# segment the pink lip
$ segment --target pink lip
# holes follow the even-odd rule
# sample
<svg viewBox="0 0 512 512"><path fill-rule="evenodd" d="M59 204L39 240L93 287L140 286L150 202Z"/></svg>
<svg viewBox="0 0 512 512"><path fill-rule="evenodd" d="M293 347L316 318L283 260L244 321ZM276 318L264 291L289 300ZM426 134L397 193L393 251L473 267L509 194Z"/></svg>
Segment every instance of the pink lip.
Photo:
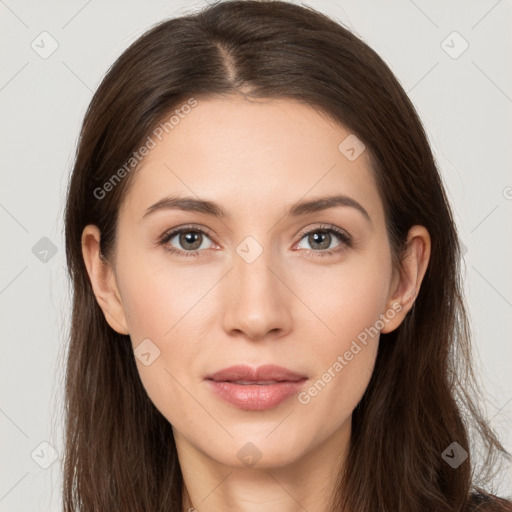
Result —
<svg viewBox="0 0 512 512"><path fill-rule="evenodd" d="M249 410L264 410L273 408L294 394L298 393L307 379L307 377L282 367L271 365L266 365L255 368L245 365L237 365L222 370L206 377L206 381L210 387L217 395L238 408ZM254 384L238 384L232 381L256 382ZM258 381L273 381L277 382L265 384L257 384Z"/></svg>
<svg viewBox="0 0 512 512"><path fill-rule="evenodd" d="M264 365L257 367L253 367L241 364L229 367L207 376L206 379L217 381L234 381L238 380L251 381L264 381L268 380L285 381L297 381L306 378L306 376L299 374L280 366L272 365Z"/></svg>

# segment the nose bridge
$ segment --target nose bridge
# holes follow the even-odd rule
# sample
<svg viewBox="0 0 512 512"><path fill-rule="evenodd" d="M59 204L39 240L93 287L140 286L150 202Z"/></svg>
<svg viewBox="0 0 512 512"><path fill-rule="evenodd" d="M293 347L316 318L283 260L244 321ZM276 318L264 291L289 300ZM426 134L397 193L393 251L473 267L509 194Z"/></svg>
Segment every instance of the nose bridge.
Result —
<svg viewBox="0 0 512 512"><path fill-rule="evenodd" d="M259 338L274 330L285 331L289 329L291 316L288 303L290 298L286 293L286 289L274 273L278 273L279 265L270 248L265 247L252 236L247 236L236 248L233 260L233 269L230 273L227 306L225 313L225 329L243 331L248 337Z"/></svg>
<svg viewBox="0 0 512 512"><path fill-rule="evenodd" d="M270 270L275 263L275 258L273 258L270 249L255 245L255 243L249 240L241 243L237 248L237 255L234 262L234 272L238 287L237 291L248 298L252 296L256 297L261 294L273 296L276 286L276 277ZM268 300L272 297L265 297Z"/></svg>

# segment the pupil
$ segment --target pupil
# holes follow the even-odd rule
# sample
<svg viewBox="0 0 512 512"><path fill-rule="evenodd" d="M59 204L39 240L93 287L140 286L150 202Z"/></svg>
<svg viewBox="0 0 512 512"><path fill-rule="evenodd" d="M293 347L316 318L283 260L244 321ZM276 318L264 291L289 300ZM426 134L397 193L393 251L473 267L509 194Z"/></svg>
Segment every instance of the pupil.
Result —
<svg viewBox="0 0 512 512"><path fill-rule="evenodd" d="M198 244L198 239L201 237L200 233L188 232L185 233L182 233L180 241L186 248L186 244L192 244L192 247L187 247L190 249L194 250L200 247L201 244L200 239Z"/></svg>
<svg viewBox="0 0 512 512"><path fill-rule="evenodd" d="M330 234L328 233L319 231L310 236L310 240L309 241L312 246L314 242L315 243L319 243L320 245L319 249L325 249L329 247L330 243ZM322 242L323 239L323 244ZM326 242L327 239L327 244Z"/></svg>

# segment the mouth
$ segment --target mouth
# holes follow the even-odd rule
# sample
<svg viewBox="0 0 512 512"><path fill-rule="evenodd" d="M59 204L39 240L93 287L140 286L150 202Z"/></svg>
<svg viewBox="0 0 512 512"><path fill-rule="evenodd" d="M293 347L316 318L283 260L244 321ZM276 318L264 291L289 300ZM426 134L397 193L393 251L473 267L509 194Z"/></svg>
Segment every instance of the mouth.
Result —
<svg viewBox="0 0 512 512"><path fill-rule="evenodd" d="M274 408L301 390L308 377L279 366L267 365L256 367L245 365L237 365L220 371L206 377L205 380L210 389L220 398L231 405L244 410L260 411Z"/></svg>
<svg viewBox="0 0 512 512"><path fill-rule="evenodd" d="M225 382L229 382L234 384L245 385L268 385L275 384L279 382L287 382L285 381L272 380L264 381L243 381L240 380L236 381L223 381Z"/></svg>
<svg viewBox="0 0 512 512"><path fill-rule="evenodd" d="M255 367L244 364L239 364L219 371L207 376L206 379L218 382L234 382L244 384L272 384L285 381L290 382L296 382L308 377L307 376L283 367L275 365L263 365Z"/></svg>

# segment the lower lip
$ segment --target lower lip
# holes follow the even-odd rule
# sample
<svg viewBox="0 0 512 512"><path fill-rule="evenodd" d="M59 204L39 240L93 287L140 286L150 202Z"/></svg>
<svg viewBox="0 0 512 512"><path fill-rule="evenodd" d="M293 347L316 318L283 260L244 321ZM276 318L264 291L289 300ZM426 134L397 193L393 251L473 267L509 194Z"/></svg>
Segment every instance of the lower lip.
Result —
<svg viewBox="0 0 512 512"><path fill-rule="evenodd" d="M304 383L308 379L303 379L299 381L284 381L266 385L245 385L222 381L215 381L208 379L207 381L214 392L226 401L235 406L241 409L257 411L270 409L275 407L288 398L300 391Z"/></svg>

